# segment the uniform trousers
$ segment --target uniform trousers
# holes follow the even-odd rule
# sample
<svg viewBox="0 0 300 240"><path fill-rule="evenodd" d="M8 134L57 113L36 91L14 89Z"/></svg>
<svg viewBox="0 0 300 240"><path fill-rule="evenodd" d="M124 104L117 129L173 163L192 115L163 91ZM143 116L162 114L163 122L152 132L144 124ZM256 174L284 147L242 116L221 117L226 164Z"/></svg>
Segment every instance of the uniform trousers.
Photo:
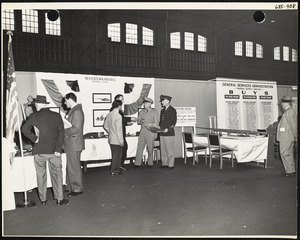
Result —
<svg viewBox="0 0 300 240"><path fill-rule="evenodd" d="M150 131L145 128L142 128L140 132L140 134L138 138L138 143L135 161L135 165L141 166L143 155L144 150L147 144L148 154L148 160L147 158L148 165L152 166L153 164L153 152L155 136L155 133L150 132Z"/></svg>
<svg viewBox="0 0 300 240"><path fill-rule="evenodd" d="M53 189L54 199L61 200L64 198L63 195L63 186L62 165L62 161L61 157L57 157L53 154L35 154L34 157L34 162L36 171L37 181L37 185L38 189L39 197L41 201L46 201L47 199L47 162L48 160L48 165L52 187Z"/></svg>
<svg viewBox="0 0 300 240"><path fill-rule="evenodd" d="M280 141L279 144L280 155L282 160L283 165L286 173L294 173L295 171L294 152L294 141Z"/></svg>
<svg viewBox="0 0 300 240"><path fill-rule="evenodd" d="M81 152L83 151L79 150L81 151L66 151L67 163L67 177L66 175L67 181L67 185L69 186L66 188L72 192L82 192L83 190L82 173L80 160Z"/></svg>
<svg viewBox="0 0 300 240"><path fill-rule="evenodd" d="M112 158L111 167L111 173L115 172L119 172L120 170L122 154L122 147L123 146L119 145L110 144Z"/></svg>
<svg viewBox="0 0 300 240"><path fill-rule="evenodd" d="M174 167L175 150L174 143L174 136L160 136L161 157L162 159L162 166Z"/></svg>

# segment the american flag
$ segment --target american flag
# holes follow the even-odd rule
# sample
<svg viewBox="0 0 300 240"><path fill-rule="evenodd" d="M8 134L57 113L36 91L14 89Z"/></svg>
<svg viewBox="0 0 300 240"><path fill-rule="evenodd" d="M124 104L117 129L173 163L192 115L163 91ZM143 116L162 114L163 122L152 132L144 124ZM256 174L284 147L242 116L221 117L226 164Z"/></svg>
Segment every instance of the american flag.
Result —
<svg viewBox="0 0 300 240"><path fill-rule="evenodd" d="M18 126L18 111L17 90L16 84L15 69L13 56L12 45L12 36L11 38L12 33L8 32L9 37L8 46L8 56L7 77L7 82L6 97L7 95L6 104L6 138L8 142L13 144L15 132Z"/></svg>

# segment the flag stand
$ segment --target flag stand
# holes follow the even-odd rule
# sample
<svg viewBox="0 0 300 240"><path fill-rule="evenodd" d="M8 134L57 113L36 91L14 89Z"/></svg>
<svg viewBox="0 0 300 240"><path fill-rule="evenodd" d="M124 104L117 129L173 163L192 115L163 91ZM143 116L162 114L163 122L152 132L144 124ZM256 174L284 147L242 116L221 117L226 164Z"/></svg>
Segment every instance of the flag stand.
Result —
<svg viewBox="0 0 300 240"><path fill-rule="evenodd" d="M26 172L24 168L24 160L23 145L21 133L19 117L19 112L17 111L18 128L19 132L19 138L21 154L22 164L23 173L24 183L24 200L23 202L19 202L16 206L18 208L23 208L32 207L36 205L36 203L32 201L28 201L27 196L26 182L26 178L25 176Z"/></svg>

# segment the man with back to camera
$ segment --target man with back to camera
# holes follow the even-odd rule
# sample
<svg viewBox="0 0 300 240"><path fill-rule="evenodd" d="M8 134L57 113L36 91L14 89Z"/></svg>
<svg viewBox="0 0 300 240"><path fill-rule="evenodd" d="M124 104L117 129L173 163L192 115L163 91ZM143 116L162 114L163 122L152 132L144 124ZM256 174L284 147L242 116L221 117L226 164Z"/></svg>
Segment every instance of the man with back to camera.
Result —
<svg viewBox="0 0 300 240"><path fill-rule="evenodd" d="M167 168L170 170L174 169L175 151L174 141L175 137L175 130L174 130L177 120L177 113L176 109L171 106L170 104L172 97L165 95L161 95L160 97L160 101L163 107L162 111L161 109L160 120L159 125L162 130L162 132L160 132L160 142L161 152L162 164L161 168Z"/></svg>
<svg viewBox="0 0 300 240"><path fill-rule="evenodd" d="M128 170L125 165L125 161L127 157L127 153L128 145L126 139L126 126L131 126L135 121L136 123L137 119L136 117L125 117L122 108L119 111L120 116L121 114L122 120L122 127L124 142L124 144L122 148L122 154L121 165L120 169L124 171ZM114 99L115 100L120 100L123 106L124 102L124 96L121 94L117 94Z"/></svg>
<svg viewBox="0 0 300 240"><path fill-rule="evenodd" d="M23 126L22 129L23 134L27 137L34 143L32 151L34 155L34 162L36 170L39 197L42 204L45 205L47 201L47 174L46 167L48 162L54 197L57 201L57 205L68 204L69 200L63 198L63 187L62 164L61 153L62 155L62 148L64 137L64 126L60 114L50 111L47 107L48 103L45 96L37 95L36 99L32 102L36 105L37 112L31 114ZM35 134L31 131L33 126L35 130Z"/></svg>
<svg viewBox="0 0 300 240"><path fill-rule="evenodd" d="M154 126L158 126L159 120L158 115L158 111L150 106L153 104L153 100L149 97L145 97L144 100L144 109L141 110L138 117L137 124L142 126L141 127L140 133L138 139L138 144L136 154L135 163L135 167L140 167L142 162L143 152L145 148L146 144L147 145L148 153L147 166L152 168L153 164L153 150L154 146L155 134L146 128L147 125Z"/></svg>
<svg viewBox="0 0 300 240"><path fill-rule="evenodd" d="M279 149L281 158L285 171L282 175L287 177L294 176L296 172L295 168L294 149L294 144L297 139L297 119L295 110L292 107L292 100L289 96L285 96L281 99L280 103L284 111L280 120L277 127L277 139L279 142Z"/></svg>
<svg viewBox="0 0 300 240"><path fill-rule="evenodd" d="M70 191L67 196L76 196L83 193L82 173L80 159L81 153L85 148L84 143L83 132L84 118L84 114L82 109L82 105L77 103L77 96L73 93L67 93L64 99L67 107L71 109L66 116L66 120L70 122L72 126L65 129L65 133L64 148L66 153L67 159L67 191Z"/></svg>

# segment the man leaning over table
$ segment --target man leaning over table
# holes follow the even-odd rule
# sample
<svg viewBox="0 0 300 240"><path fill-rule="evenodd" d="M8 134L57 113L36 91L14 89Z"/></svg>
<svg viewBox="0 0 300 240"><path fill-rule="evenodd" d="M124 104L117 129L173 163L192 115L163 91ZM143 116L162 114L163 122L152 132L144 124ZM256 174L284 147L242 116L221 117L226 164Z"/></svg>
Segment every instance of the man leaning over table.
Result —
<svg viewBox="0 0 300 240"><path fill-rule="evenodd" d="M65 129L65 133L64 148L66 153L67 161L67 184L68 188L67 191L72 191L66 195L69 196L76 196L83 193L83 186L81 165L80 160L81 152L85 149L83 133L84 118L84 114L82 109L82 105L77 103L77 98L75 94L71 92L71 93L66 94L65 98L65 104L70 110L66 116L66 119L71 123L71 127Z"/></svg>
<svg viewBox="0 0 300 240"><path fill-rule="evenodd" d="M47 107L48 103L45 96L37 95L36 99L32 102L36 105L37 112L31 114L23 126L22 129L23 134L27 137L34 143L32 151L34 155L34 163L36 170L38 191L40 200L43 205L47 203L47 174L46 167L48 161L51 181L54 195L54 199L57 199L57 205L68 204L70 200L64 199L63 192L62 160L61 157L64 134L64 126L60 114L50 111ZM33 126L35 130L35 135L32 131Z"/></svg>
<svg viewBox="0 0 300 240"><path fill-rule="evenodd" d="M297 119L295 110L292 107L292 100L289 96L285 96L281 99L280 103L284 111L282 116L278 124L277 129L277 139L279 142L279 149L281 158L285 172L281 174L287 177L295 175L295 169L294 148L294 144L297 139Z"/></svg>
<svg viewBox="0 0 300 240"><path fill-rule="evenodd" d="M147 146L148 153L148 157L147 164L148 162L148 167L152 167L153 165L153 150L154 146L155 134L146 128L147 125L154 126L158 126L159 120L158 115L158 111L150 106L154 103L152 99L148 97L144 97L144 109L141 110L138 117L137 124L142 126L141 127L140 134L139 133L135 162L135 167L140 167L142 162L143 151L144 151L146 144Z"/></svg>

